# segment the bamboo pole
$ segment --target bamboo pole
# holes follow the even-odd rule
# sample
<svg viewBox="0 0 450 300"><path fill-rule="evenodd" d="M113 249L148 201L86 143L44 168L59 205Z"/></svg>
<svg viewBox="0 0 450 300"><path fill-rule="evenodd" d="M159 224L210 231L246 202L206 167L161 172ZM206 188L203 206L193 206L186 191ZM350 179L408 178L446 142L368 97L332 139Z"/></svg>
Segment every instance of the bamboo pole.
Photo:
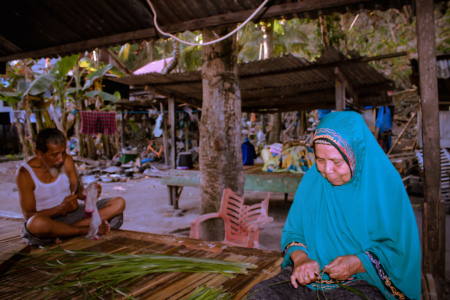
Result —
<svg viewBox="0 0 450 300"><path fill-rule="evenodd" d="M166 119L164 113L164 109L163 104L161 101L160 106L161 113L163 116L162 120L163 126L163 137L164 153L164 157L165 165L168 166L169 164L169 155L168 151L167 128L167 124Z"/></svg>
<svg viewBox="0 0 450 300"><path fill-rule="evenodd" d="M387 154L388 156L391 153L398 143L406 131L406 130L409 126L411 122L415 117L419 110L413 113L413 114L406 124L405 125L398 137L394 144L392 146L389 150Z"/></svg>

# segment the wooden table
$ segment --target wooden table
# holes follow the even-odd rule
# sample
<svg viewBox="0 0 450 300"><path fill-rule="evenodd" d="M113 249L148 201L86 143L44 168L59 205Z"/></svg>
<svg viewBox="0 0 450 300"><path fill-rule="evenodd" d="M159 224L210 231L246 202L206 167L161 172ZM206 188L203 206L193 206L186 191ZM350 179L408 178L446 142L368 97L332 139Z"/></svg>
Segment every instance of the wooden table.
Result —
<svg viewBox="0 0 450 300"><path fill-rule="evenodd" d="M157 273L146 276L132 283L128 288L131 295L140 299L184 299L196 288L202 284L206 284L211 287L217 287L221 286L228 292L235 294L235 299L242 299L249 290L258 282L275 276L281 269L282 258L280 252L227 246L217 242L208 242L187 238L123 230L116 230L96 241L87 239L83 237L76 237L63 241L60 245L63 249L72 250L97 251L111 253L149 253L191 257L208 258L232 261L248 262L256 265L257 269L252 269L245 275L240 275L230 278L220 274L200 273ZM24 270L16 271L6 277L0 277L0 299L8 298L8 287L2 284L11 280L20 285L20 280L24 275L28 278L40 278L44 281L43 277L48 276L41 271L29 268ZM20 239L16 236L9 238L9 242L3 241L0 248L4 255L12 247L24 246ZM31 252L42 251L38 248L32 247ZM52 299L59 299L65 295L59 294ZM71 298L80 298L79 295L72 295Z"/></svg>
<svg viewBox="0 0 450 300"><path fill-rule="evenodd" d="M296 173L266 172L262 170L262 165L257 165L253 166L244 166L245 180L244 190L255 191L276 192L285 193L285 200L287 201L288 194L295 194L303 175L302 173ZM178 170L174 169L169 171L168 176L161 178L161 184L168 186L169 205L173 205L174 209L178 209L179 206L178 202L184 186L193 187L200 187L200 172L198 169L186 170Z"/></svg>

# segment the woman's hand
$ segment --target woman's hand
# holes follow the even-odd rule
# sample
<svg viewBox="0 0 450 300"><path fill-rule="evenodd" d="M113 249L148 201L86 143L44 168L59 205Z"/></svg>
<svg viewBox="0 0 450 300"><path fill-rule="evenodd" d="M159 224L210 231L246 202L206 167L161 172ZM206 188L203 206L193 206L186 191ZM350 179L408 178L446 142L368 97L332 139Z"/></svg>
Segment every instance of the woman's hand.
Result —
<svg viewBox="0 0 450 300"><path fill-rule="evenodd" d="M340 256L333 260L331 263L324 267L326 273L328 273L330 277L339 280L347 280L352 276L357 273L366 272L365 268L363 267L362 263L359 258L355 255L348 255L344 256Z"/></svg>
<svg viewBox="0 0 450 300"><path fill-rule="evenodd" d="M302 250L298 250L291 253L291 258L294 263L294 268L291 277L291 283L294 288L298 288L298 283L303 286L304 286L312 282L314 282L318 279L316 275L318 275L320 271L319 265L317 261L310 259L306 253Z"/></svg>

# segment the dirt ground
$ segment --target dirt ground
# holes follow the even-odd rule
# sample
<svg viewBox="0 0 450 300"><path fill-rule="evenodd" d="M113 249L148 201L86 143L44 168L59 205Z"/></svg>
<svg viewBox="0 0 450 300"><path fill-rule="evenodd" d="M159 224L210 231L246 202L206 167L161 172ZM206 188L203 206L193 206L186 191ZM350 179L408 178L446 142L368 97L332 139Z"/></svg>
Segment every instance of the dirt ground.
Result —
<svg viewBox="0 0 450 300"><path fill-rule="evenodd" d="M190 222L199 215L200 197L200 188L184 187L179 203L180 210L175 212L169 204L167 187L160 184L160 178L154 177L148 178L134 179L124 182L102 183L102 194L100 198L119 196L123 197L127 203L122 229L163 234L171 234L181 236L189 236ZM291 195L288 202L284 202L284 193L271 193L269 215L274 218L274 222L265 225L260 234L260 248L268 250L281 250L280 243L281 233L293 196ZM24 161L11 161L0 163L0 216L22 218L17 188L15 182L15 171ZM244 196L248 204L261 201L268 195L263 192L253 192L247 191ZM165 175L167 172L161 171L160 175Z"/></svg>
<svg viewBox="0 0 450 300"><path fill-rule="evenodd" d="M200 188L184 187L179 203L180 210L175 212L169 204L167 187L160 184L160 178L152 177L139 179L132 179L126 182L102 183L103 191L101 198L120 196L126 200L127 204L124 221L122 229L161 234L169 234L181 236L189 236L190 222L199 215L200 197ZM280 241L281 237L281 232L294 196L290 195L286 203L283 193L272 193L270 199L269 216L274 218L274 222L265 225L260 232L260 249L281 251ZM0 216L18 218L22 218L15 178L16 169L24 162L21 161L0 162ZM450 215L446 214L446 279L450 279ZM422 211L421 206L422 198L410 197L418 225L420 237L422 237ZM247 204L252 204L263 200L267 194L263 192L246 191L244 195ZM166 173L161 171L160 176Z"/></svg>

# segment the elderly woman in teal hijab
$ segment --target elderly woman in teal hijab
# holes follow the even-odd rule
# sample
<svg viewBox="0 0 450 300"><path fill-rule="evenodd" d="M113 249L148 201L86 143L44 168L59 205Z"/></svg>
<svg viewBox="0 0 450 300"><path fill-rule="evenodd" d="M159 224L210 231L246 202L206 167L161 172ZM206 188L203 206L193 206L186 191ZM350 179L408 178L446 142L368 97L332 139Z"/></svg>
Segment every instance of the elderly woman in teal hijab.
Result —
<svg viewBox="0 0 450 300"><path fill-rule="evenodd" d="M412 208L401 179L398 173L380 147L360 115L354 112L333 112L323 118L317 129L313 140L316 158L316 163L304 176L298 189L283 230L281 245L284 250L283 271L275 277L256 285L249 294L254 299L317 299L318 295L327 299L361 299L354 290L362 293L370 299L420 299L421 254L417 226Z"/></svg>

